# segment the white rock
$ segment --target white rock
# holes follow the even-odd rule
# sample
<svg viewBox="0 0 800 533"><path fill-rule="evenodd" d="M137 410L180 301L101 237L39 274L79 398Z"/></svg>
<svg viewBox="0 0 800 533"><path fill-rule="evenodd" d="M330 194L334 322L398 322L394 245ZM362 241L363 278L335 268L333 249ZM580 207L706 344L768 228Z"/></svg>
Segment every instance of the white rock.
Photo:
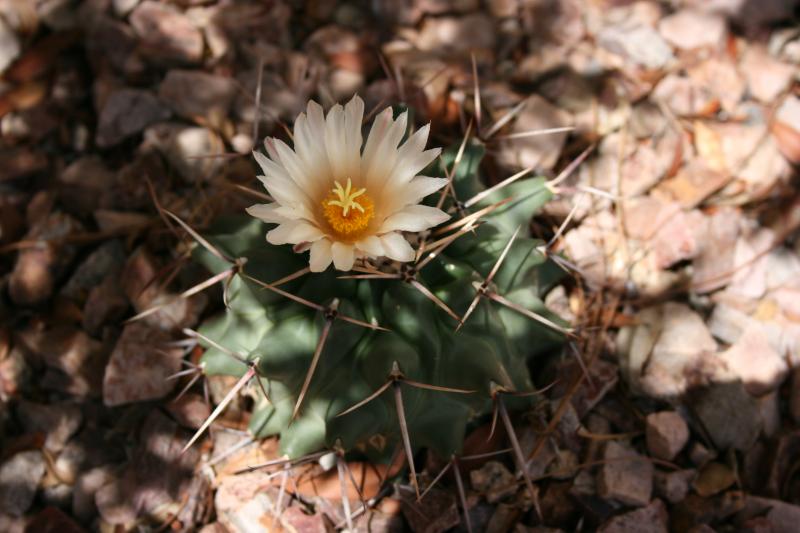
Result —
<svg viewBox="0 0 800 533"><path fill-rule="evenodd" d="M725 36L726 28L725 20L721 16L685 9L664 17L659 23L658 28L664 39L677 48L686 49L692 49L707 46L718 46L722 43Z"/></svg>
<svg viewBox="0 0 800 533"><path fill-rule="evenodd" d="M112 0L112 7L115 14L119 17L124 17L130 13L139 3L142 0Z"/></svg>
<svg viewBox="0 0 800 533"><path fill-rule="evenodd" d="M659 34L651 27L644 25L631 25L623 23L623 24L607 27L601 30L597 36L598 42L601 46L614 53L627 58L640 66L650 69L659 69L675 58L669 46Z"/></svg>
<svg viewBox="0 0 800 533"><path fill-rule="evenodd" d="M224 163L224 158L212 156L221 156L225 150L224 143L215 133L206 128L198 127L187 127L181 124L173 123L161 123L145 130L145 140L153 145L164 154L170 163L187 182L200 182L211 179Z"/></svg>
<svg viewBox="0 0 800 533"><path fill-rule="evenodd" d="M740 66L748 83L750 91L754 97L764 103L771 104L779 94L786 89L796 74L794 66L779 61L771 57L764 49L752 45L745 53L741 61Z"/></svg>
<svg viewBox="0 0 800 533"><path fill-rule="evenodd" d="M546 169L552 168L557 161L568 133L563 132L551 134L516 138L503 141L499 158L504 164L512 168L519 168L536 167ZM571 126L573 122L571 114L550 104L547 100L537 95L531 95L527 103L516 119L510 133L519 135L545 129Z"/></svg>
<svg viewBox="0 0 800 533"><path fill-rule="evenodd" d="M792 125L796 129L800 129L800 97L793 95L789 95L782 103L775 114L775 119L788 125Z"/></svg>
<svg viewBox="0 0 800 533"><path fill-rule="evenodd" d="M11 26L7 24L4 18L0 16L0 74L4 72L7 67L18 57L21 51L21 47L18 36Z"/></svg>
<svg viewBox="0 0 800 533"><path fill-rule="evenodd" d="M637 326L624 327L618 338L618 350L621 368L632 385L648 395L663 398L675 398L684 393L690 386L714 377L728 377L729 373L716 355L717 346L702 318L685 304L669 302L661 306L645 309L639 313Z"/></svg>
<svg viewBox="0 0 800 533"><path fill-rule="evenodd" d="M33 502L40 481L45 471L45 462L41 452L36 449L15 454L0 466L0 513L7 513L14 516L19 516L25 513Z"/></svg>
<svg viewBox="0 0 800 533"><path fill-rule="evenodd" d="M473 49L479 49L490 50L494 48L495 42L495 32L494 21L487 15L480 13L459 17L428 17L424 21L416 43L421 50L449 50L455 52L465 53Z"/></svg>
<svg viewBox="0 0 800 533"><path fill-rule="evenodd" d="M735 343L729 348L718 355L744 384L747 391L752 395L759 396L766 394L780 386L789 371L788 366L784 358L774 350L764 329L758 323L750 323L745 328Z"/></svg>

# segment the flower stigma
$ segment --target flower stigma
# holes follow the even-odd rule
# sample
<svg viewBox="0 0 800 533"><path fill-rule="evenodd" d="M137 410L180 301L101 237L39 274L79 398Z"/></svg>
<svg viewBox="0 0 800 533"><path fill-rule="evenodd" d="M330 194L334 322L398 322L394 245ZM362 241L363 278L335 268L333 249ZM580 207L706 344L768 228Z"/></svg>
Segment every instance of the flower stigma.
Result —
<svg viewBox="0 0 800 533"><path fill-rule="evenodd" d="M322 201L323 214L333 230L339 235L350 236L365 229L374 215L374 204L366 193L365 187L353 191L351 179L349 177L345 187L337 180L334 187L326 199Z"/></svg>

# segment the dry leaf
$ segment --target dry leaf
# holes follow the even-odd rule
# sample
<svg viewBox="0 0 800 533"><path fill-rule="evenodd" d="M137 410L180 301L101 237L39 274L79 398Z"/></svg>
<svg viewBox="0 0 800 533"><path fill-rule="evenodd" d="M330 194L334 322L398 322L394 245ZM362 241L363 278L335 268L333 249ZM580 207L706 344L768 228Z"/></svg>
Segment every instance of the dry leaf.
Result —
<svg viewBox="0 0 800 533"><path fill-rule="evenodd" d="M696 120L694 123L694 141L695 147L698 153L706 162L710 169L723 173L727 171L727 165L722 148L721 140L717 132L707 126L701 121Z"/></svg>

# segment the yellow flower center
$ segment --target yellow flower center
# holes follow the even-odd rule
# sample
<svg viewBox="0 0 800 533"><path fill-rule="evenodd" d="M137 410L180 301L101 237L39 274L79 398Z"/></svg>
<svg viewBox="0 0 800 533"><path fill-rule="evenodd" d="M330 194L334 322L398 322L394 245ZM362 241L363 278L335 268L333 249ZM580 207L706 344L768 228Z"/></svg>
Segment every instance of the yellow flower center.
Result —
<svg viewBox="0 0 800 533"><path fill-rule="evenodd" d="M341 236L350 236L365 229L374 215L374 206L373 202L366 193L365 187L354 191L349 177L344 188L339 181L335 181L335 186L327 198L322 201L323 214L333 230Z"/></svg>

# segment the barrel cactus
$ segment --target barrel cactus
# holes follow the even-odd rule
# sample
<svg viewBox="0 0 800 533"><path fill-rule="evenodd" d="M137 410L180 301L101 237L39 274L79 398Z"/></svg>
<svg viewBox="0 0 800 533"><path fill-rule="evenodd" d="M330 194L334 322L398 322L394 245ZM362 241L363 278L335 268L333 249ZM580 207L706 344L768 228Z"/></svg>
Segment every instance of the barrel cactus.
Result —
<svg viewBox="0 0 800 533"><path fill-rule="evenodd" d="M264 143L268 155L254 154L264 173L260 178L274 201L248 209L248 214L219 218L203 235L204 245L196 247L195 258L224 283L225 311L206 320L195 334L205 348L202 363L203 373L241 376L240 385L252 378L260 390L249 427L255 437L280 435L281 451L292 458L324 450L359 453L376 461L386 461L398 450L414 451L425 447L445 459L458 454L470 425L491 416L498 392L505 392L505 406L525 407L532 397L513 393L533 390L529 359L564 339L559 320L543 306L542 295L561 275L543 252L541 241L528 237L530 218L552 194L544 178L519 175L488 189L478 175L485 149L480 141L472 139L444 151L426 149L428 126L411 133L407 110L389 108L377 116L366 139L362 144L363 103L356 97L344 107L336 105L326 114L314 103L296 120L293 133L294 148L271 138Z"/></svg>

